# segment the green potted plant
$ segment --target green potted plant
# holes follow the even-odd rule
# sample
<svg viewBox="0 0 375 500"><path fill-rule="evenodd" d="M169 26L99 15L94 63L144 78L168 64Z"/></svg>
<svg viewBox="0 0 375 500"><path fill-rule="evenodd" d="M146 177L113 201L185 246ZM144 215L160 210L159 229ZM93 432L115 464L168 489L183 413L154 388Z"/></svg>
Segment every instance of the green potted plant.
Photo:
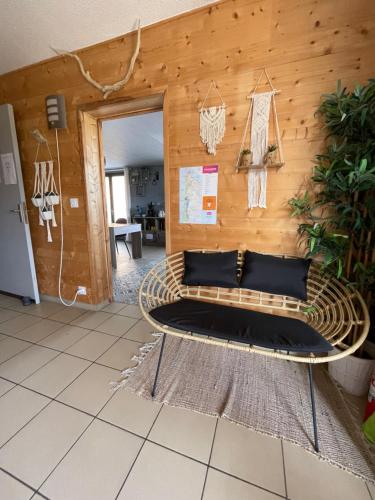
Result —
<svg viewBox="0 0 375 500"><path fill-rule="evenodd" d="M304 193L288 201L293 215L302 219L297 230L307 249L306 255L321 261L323 272L332 273L348 285L358 289L366 301L371 314L374 310L375 254L375 81L370 79L366 85L357 85L351 92L338 83L336 92L324 96L317 112L324 121L328 134L325 151L315 157L315 162L310 189ZM330 373L349 393L362 394L367 391L374 361L368 357L364 348L353 355L329 364Z"/></svg>
<svg viewBox="0 0 375 500"><path fill-rule="evenodd" d="M265 165L271 165L275 163L276 157L276 152L278 148L276 144L270 144L267 148L267 150L265 154L264 155L263 161Z"/></svg>
<svg viewBox="0 0 375 500"><path fill-rule="evenodd" d="M251 164L251 156L252 158L251 150L249 149L244 149L241 151L240 166L243 167L249 167Z"/></svg>

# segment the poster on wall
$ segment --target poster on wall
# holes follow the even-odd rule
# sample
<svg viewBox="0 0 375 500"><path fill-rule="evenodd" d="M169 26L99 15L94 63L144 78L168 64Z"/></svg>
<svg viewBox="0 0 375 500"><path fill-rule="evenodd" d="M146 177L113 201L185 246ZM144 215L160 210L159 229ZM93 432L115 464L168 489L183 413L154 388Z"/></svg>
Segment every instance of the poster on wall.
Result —
<svg viewBox="0 0 375 500"><path fill-rule="evenodd" d="M218 177L218 165L203 165L205 166L180 167L179 192L179 222L183 224L216 224L217 220L217 199Z"/></svg>
<svg viewBox="0 0 375 500"><path fill-rule="evenodd" d="M0 154L0 162L2 171L2 175L4 184L17 184L17 179L14 158L12 153Z"/></svg>

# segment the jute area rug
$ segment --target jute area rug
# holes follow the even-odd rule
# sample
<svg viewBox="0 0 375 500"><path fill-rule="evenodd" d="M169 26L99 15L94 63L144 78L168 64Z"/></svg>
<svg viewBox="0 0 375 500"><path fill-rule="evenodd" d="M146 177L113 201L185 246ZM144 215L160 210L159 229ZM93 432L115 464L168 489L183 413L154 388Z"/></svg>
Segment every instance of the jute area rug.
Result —
<svg viewBox="0 0 375 500"><path fill-rule="evenodd" d="M167 336L158 381L156 401L227 419L262 433L290 441L313 453L313 429L307 367L300 364L187 340ZM365 442L353 420L340 391L333 382L324 368L316 365L313 370L314 375L318 428L321 458L366 480L375 481L375 456L369 445ZM160 348L160 340L147 354L136 369L126 371L127 380L123 382L124 387L147 399L151 399L150 393L155 374Z"/></svg>

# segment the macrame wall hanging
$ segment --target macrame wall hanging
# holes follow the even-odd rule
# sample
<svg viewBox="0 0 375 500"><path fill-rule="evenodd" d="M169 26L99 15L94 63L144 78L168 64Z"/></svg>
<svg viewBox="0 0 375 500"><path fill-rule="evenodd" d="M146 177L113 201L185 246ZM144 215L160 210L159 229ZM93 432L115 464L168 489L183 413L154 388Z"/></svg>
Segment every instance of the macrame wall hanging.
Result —
<svg viewBox="0 0 375 500"><path fill-rule="evenodd" d="M58 193L53 173L53 162L51 152L47 142L45 142L49 152L50 160L37 162L38 156L41 143L38 143L36 155L34 163L35 172L34 183L34 190L31 199L34 206L38 208L39 214L39 225L43 226L46 225L47 235L47 241L52 243L52 236L50 226L50 222L53 227L57 227L54 210L54 206L58 205L60 201L60 197Z"/></svg>
<svg viewBox="0 0 375 500"><path fill-rule="evenodd" d="M250 96L250 106L239 154L237 159L236 172L243 170L248 171L248 208L252 209L256 207L266 208L267 169L271 167L280 167L284 165L283 152L276 109L275 96L279 92L275 90L265 68L264 68L261 73L255 86ZM257 93L256 91L264 74L271 90L267 92ZM273 116L273 125L274 143L270 143L269 139L270 119L271 113ZM244 149L247 140L249 140L249 149Z"/></svg>
<svg viewBox="0 0 375 500"><path fill-rule="evenodd" d="M207 93L200 109L199 108L200 118L200 136L202 141L207 147L207 154L216 155L216 147L223 139L225 131L225 105L216 83L212 79L211 81ZM221 106L206 107L204 106L213 86L221 100Z"/></svg>

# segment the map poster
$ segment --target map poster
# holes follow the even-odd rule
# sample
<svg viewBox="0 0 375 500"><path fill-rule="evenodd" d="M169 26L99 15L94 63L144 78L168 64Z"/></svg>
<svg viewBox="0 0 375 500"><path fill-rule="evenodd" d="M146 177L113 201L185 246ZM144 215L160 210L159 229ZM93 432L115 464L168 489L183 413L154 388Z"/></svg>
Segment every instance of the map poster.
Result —
<svg viewBox="0 0 375 500"><path fill-rule="evenodd" d="M179 222L183 224L216 224L217 220L217 200L218 178L218 165L204 165L206 166L180 167L179 200Z"/></svg>

